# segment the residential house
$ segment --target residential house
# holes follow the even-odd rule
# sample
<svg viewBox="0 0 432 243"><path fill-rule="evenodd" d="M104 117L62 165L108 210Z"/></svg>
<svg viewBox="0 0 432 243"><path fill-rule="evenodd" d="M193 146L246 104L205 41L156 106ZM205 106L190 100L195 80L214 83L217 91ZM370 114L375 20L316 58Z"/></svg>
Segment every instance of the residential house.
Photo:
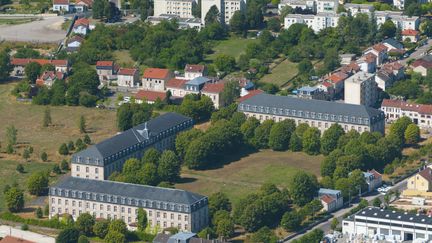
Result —
<svg viewBox="0 0 432 243"><path fill-rule="evenodd" d="M367 192L371 192L382 185L382 175L376 171L374 170L370 170L372 171L364 172L363 173L365 180L365 181L368 187L367 190Z"/></svg>
<svg viewBox="0 0 432 243"><path fill-rule="evenodd" d="M374 10L375 10L373 5L367 4L362 4L346 3L345 5L344 3L344 8L351 13L352 16L355 16L360 13L369 15L369 17Z"/></svg>
<svg viewBox="0 0 432 243"><path fill-rule="evenodd" d="M410 29L406 29L401 32L402 37L402 41L406 41L414 43L418 42L418 41L420 37L420 32L416 30Z"/></svg>
<svg viewBox="0 0 432 243"><path fill-rule="evenodd" d="M403 191L402 195L406 197L421 197L429 199L432 199L432 169L429 167L427 167L422 170L408 179L407 185L407 189Z"/></svg>
<svg viewBox="0 0 432 243"><path fill-rule="evenodd" d="M388 38L384 40L381 43L387 47L387 51L390 52L396 50L403 50L404 48L402 44L393 38Z"/></svg>
<svg viewBox="0 0 432 243"><path fill-rule="evenodd" d="M211 83L212 81L212 80L206 77L197 77L185 83L185 88L186 94L190 94L191 93L196 94L200 93L200 92L206 83Z"/></svg>
<svg viewBox="0 0 432 243"><path fill-rule="evenodd" d="M76 20L73 27L72 32L76 34L87 35L90 29L89 28L89 20L86 18L81 18Z"/></svg>
<svg viewBox="0 0 432 243"><path fill-rule="evenodd" d="M45 71L36 81L36 85L40 86L44 86L51 87L57 79L58 80L63 80L65 75L61 72L49 71Z"/></svg>
<svg viewBox="0 0 432 243"><path fill-rule="evenodd" d="M73 36L67 40L66 45L66 51L69 52L74 52L78 51L81 45L84 41L84 40L85 39L78 35L75 35Z"/></svg>
<svg viewBox="0 0 432 243"><path fill-rule="evenodd" d="M398 62L393 62L384 64L377 73L375 77L375 81L378 85L379 88L384 91L390 87L397 81L403 78L404 76L404 66Z"/></svg>
<svg viewBox="0 0 432 243"><path fill-rule="evenodd" d="M369 73L374 73L376 70L377 64L377 57L372 53L368 53L364 55L357 60L356 63L359 67L361 71Z"/></svg>
<svg viewBox="0 0 432 243"><path fill-rule="evenodd" d="M330 213L335 211L343 207L343 199L341 191L339 190L328 189L324 188L320 188L318 192L318 197L320 200L323 206L323 210L324 210Z"/></svg>
<svg viewBox="0 0 432 243"><path fill-rule="evenodd" d="M297 124L305 123L313 127L317 127L322 133L326 130L333 124L338 123L347 132L353 129L361 133L365 131L373 132L376 131L384 133L384 123L385 117L382 111L366 106L310 99L303 99L286 96L281 96L265 94L258 94L242 100L238 106L238 111L243 113L248 117L255 117L261 122L268 120L273 120L277 122L287 119L292 119Z"/></svg>
<svg viewBox="0 0 432 243"><path fill-rule="evenodd" d="M221 108L224 104L224 100L222 99L221 94L223 92L225 83L223 82L220 82L216 83L205 83L205 84L201 91L201 94L207 96L211 99L213 103L215 108L217 109Z"/></svg>
<svg viewBox="0 0 432 243"><path fill-rule="evenodd" d="M174 79L170 79L166 84L166 89L172 93L170 94L174 97L183 97L187 94L186 93L184 88L186 83L187 82L189 81L185 79L181 79L173 78Z"/></svg>
<svg viewBox="0 0 432 243"><path fill-rule="evenodd" d="M145 90L140 90L134 95L135 99L135 102L139 104L144 103L152 104L156 102L157 100L162 101L166 100L167 97L165 92L160 92Z"/></svg>
<svg viewBox="0 0 432 243"><path fill-rule="evenodd" d="M432 105L419 104L415 103L409 103L405 101L401 100L396 100L384 99L381 104L381 109L385 114L387 122L392 122L404 116L410 118L412 122L422 128L428 129L432 128Z"/></svg>
<svg viewBox="0 0 432 243"><path fill-rule="evenodd" d="M120 68L118 72L117 73L117 85L123 87L139 87L139 73L137 69L133 68Z"/></svg>
<svg viewBox="0 0 432 243"><path fill-rule="evenodd" d="M46 64L52 64L55 68L55 70L66 74L69 72L69 67L70 69L69 62L66 60L55 60L41 59L21 58L12 58L11 60L11 64L13 67L12 75L15 76L23 76L25 67L28 63L35 62L39 63L42 66Z"/></svg>
<svg viewBox="0 0 432 243"><path fill-rule="evenodd" d="M53 0L53 11L64 12L69 12L70 10L70 5L69 0Z"/></svg>
<svg viewBox="0 0 432 243"><path fill-rule="evenodd" d="M351 62L355 60L355 56L357 55L353 54L340 54L339 56L340 60L340 64L343 65L347 65L351 63Z"/></svg>
<svg viewBox="0 0 432 243"><path fill-rule="evenodd" d="M432 240L432 228L429 226L432 225L432 219L430 216L423 214L418 214L398 211L391 209L383 209L375 207L367 207L350 216L349 216L342 221L342 234L348 236L353 239L382 239L384 240L376 240L376 242L429 242ZM365 242L362 240L352 242Z"/></svg>
<svg viewBox="0 0 432 243"><path fill-rule="evenodd" d="M339 3L339 1L337 0L316 0L317 9L317 13L336 13Z"/></svg>
<svg viewBox="0 0 432 243"><path fill-rule="evenodd" d="M334 96L340 94L344 89L344 85L345 81L349 76L348 74L340 71L338 71L332 74L323 80L331 84L331 86L333 89L334 93L330 95Z"/></svg>
<svg viewBox="0 0 432 243"><path fill-rule="evenodd" d="M142 79L142 85L144 89L155 91L165 91L167 81L174 77L173 73L169 70L168 69L152 68L147 68L144 72Z"/></svg>
<svg viewBox="0 0 432 243"><path fill-rule="evenodd" d="M117 74L119 67L112 61L97 61L96 65L96 69L100 82L105 81L117 79Z"/></svg>
<svg viewBox="0 0 432 243"><path fill-rule="evenodd" d="M364 72L359 72L349 77L345 80L344 99L345 103L352 104L371 106L375 105L378 99L378 95L377 84L375 81L375 75L370 73Z"/></svg>
<svg viewBox="0 0 432 243"><path fill-rule="evenodd" d="M373 54L376 58L376 65L378 66L382 65L387 58L388 57L387 52L387 48L383 43L379 43L377 44L376 44L370 48L369 48L363 53L366 54L370 53Z"/></svg>
<svg viewBox="0 0 432 243"><path fill-rule="evenodd" d="M77 0L76 2L76 6L82 6L82 7L84 10L85 11L91 8L92 8L93 2L93 0Z"/></svg>
<svg viewBox="0 0 432 243"><path fill-rule="evenodd" d="M207 70L205 65L200 65L186 64L184 71L184 78L188 80L191 80L197 77L206 76L207 74Z"/></svg>
<svg viewBox="0 0 432 243"><path fill-rule="evenodd" d="M428 71L428 69L432 68L432 57L431 55L427 55L422 57L421 58L414 61L411 65L412 68L414 72L417 72L421 74L422 76L426 76Z"/></svg>

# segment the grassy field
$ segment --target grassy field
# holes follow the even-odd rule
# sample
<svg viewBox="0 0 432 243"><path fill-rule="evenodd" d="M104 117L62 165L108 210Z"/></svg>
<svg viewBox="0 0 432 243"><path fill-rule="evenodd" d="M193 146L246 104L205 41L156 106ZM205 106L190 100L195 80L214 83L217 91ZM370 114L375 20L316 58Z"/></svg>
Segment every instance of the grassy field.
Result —
<svg viewBox="0 0 432 243"><path fill-rule="evenodd" d="M10 93L15 84L11 83L8 84L0 84L0 140L2 145L2 150L6 148L5 135L6 126L13 125L18 129L18 145L17 154L11 156L2 153L3 158L21 161L22 147L31 146L35 149L31 159L35 160L39 160L41 152L44 151L48 153L48 160L57 162L63 158L57 152L60 145L71 140L75 140L85 135L79 133L78 125L78 121L81 114L85 117L90 138L93 142L97 142L112 136L116 133L116 115L114 111L100 110L95 108L75 107L62 106L56 107L50 107L52 120L52 125L46 128L42 126L43 115L46 107L22 103L18 103Z"/></svg>
<svg viewBox="0 0 432 243"><path fill-rule="evenodd" d="M113 54L114 58L120 66L124 67L129 66L127 67L132 67L135 62L133 60L130 55L128 50L117 50L113 52Z"/></svg>
<svg viewBox="0 0 432 243"><path fill-rule="evenodd" d="M19 185L21 189L26 189L26 179L30 176L32 172L39 171L43 171L47 170L52 169L53 165L52 163L27 162L23 163L25 169L25 173L21 174L16 171L16 166L21 162L8 160L3 160L0 154L0 168L1 166L0 175L1 179L0 182L0 188L2 191L6 184L12 185L15 181ZM3 193L0 193L0 211L3 211L5 208L4 197ZM26 201L31 200L30 195L26 194Z"/></svg>
<svg viewBox="0 0 432 243"><path fill-rule="evenodd" d="M261 80L263 82L276 84L275 85L281 86L289 80L297 75L298 72L297 67L297 63L290 62L288 59L286 59L272 69L270 73L264 76Z"/></svg>
<svg viewBox="0 0 432 243"><path fill-rule="evenodd" d="M255 39L246 39L234 37L219 42L214 48L214 53L213 53L207 57L207 59L212 60L214 60L218 54L224 54L232 56L238 59L239 56L243 53L244 53L246 46L250 43L256 42L259 40Z"/></svg>
<svg viewBox="0 0 432 243"><path fill-rule="evenodd" d="M34 18L17 19L6 19L0 18L0 25L11 25L22 24L31 22L35 20Z"/></svg>
<svg viewBox="0 0 432 243"><path fill-rule="evenodd" d="M183 182L176 185L176 187L207 195L220 191L225 192L233 202L237 202L241 197L250 193L257 189L264 183L271 182L283 187L288 186L290 178L299 170L307 171L319 176L320 170L320 164L324 156L309 156L304 153L282 152L276 152L269 150L264 150L249 155L217 169L202 171L190 170L184 169L182 172L182 178Z"/></svg>

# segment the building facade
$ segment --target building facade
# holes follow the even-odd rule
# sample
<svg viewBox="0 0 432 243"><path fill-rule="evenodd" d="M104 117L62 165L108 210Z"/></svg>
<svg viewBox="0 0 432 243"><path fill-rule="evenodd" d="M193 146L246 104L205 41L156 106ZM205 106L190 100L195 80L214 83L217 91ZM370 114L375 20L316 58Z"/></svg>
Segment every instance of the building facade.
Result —
<svg viewBox="0 0 432 243"><path fill-rule="evenodd" d="M426 215L407 213L388 210L372 207L368 207L349 217L343 220L342 225L342 233L351 237L350 238L368 237L369 239L380 238L394 242L421 240L425 240L419 242L427 242L432 240L432 218Z"/></svg>
<svg viewBox="0 0 432 243"><path fill-rule="evenodd" d="M120 68L117 74L117 82L118 86L123 87L138 87L140 86L139 73L137 69L133 68Z"/></svg>
<svg viewBox="0 0 432 243"><path fill-rule="evenodd" d="M195 4L196 6L196 2L193 0L155 0L154 3L154 16L159 16L164 14L175 15L179 16L181 18L193 18L192 9Z"/></svg>
<svg viewBox="0 0 432 243"><path fill-rule="evenodd" d="M139 208L143 209L147 212L148 223L150 227L155 228L159 231L166 228L171 227L177 228L181 231L192 232L197 232L208 225L208 198L204 196L183 190L125 183L108 181L93 180L73 177L69 177L51 187L49 191L49 217L51 218L57 215L68 214L72 216L75 220L83 213L88 213L92 215L96 218L113 219L121 219L133 230L136 226Z"/></svg>
<svg viewBox="0 0 432 243"><path fill-rule="evenodd" d="M360 133L367 131L372 132L376 131L384 133L384 113L376 109L361 105L356 105L318 100L308 99L303 99L284 96L280 96L265 94L258 94L247 99L242 100L238 107L238 111L243 113L248 117L254 117L262 122L266 120L273 120L277 122L286 119L293 119L297 125L301 123L305 123L313 127L318 128L322 133L326 130L333 124L338 123L347 132L351 130L356 130Z"/></svg>
<svg viewBox="0 0 432 243"><path fill-rule="evenodd" d="M391 122L396 120L404 116L405 116L411 119L413 123L424 129L428 129L432 128L432 105L409 103L405 101L400 100L396 100L384 99L381 105L381 110L385 113L386 121Z"/></svg>
<svg viewBox="0 0 432 243"><path fill-rule="evenodd" d="M180 132L190 129L193 125L192 119L176 113L166 113L147 122L134 127L119 134L72 155L71 162L71 176L99 180L105 180L115 171L121 171L125 161L130 158L141 158L146 150L150 148L155 148L161 151L167 149L173 149L176 135Z"/></svg>
<svg viewBox="0 0 432 243"><path fill-rule="evenodd" d="M323 12L316 15L293 14L289 14L285 17L284 22L284 28L287 29L292 25L297 23L302 24L304 24L311 28L316 32L318 32L326 28L331 27L337 27L340 15L335 13L329 13Z"/></svg>
<svg viewBox="0 0 432 243"><path fill-rule="evenodd" d="M144 89L155 91L165 91L165 86L167 81L173 78L173 74L170 70L166 69L154 68L147 68L144 72L142 80L142 85Z"/></svg>
<svg viewBox="0 0 432 243"><path fill-rule="evenodd" d="M212 6L216 6L219 11L220 15L220 19L221 23L228 24L229 24L229 21L233 15L236 11L245 11L246 9L246 0L202 0L201 3L201 19L203 26L205 23L205 17Z"/></svg>
<svg viewBox="0 0 432 243"><path fill-rule="evenodd" d="M373 106L377 101L378 95L377 84L375 81L375 75L370 73L362 72L358 72L353 75L345 80L345 88L344 93L345 103L349 104L353 104L369 106Z"/></svg>

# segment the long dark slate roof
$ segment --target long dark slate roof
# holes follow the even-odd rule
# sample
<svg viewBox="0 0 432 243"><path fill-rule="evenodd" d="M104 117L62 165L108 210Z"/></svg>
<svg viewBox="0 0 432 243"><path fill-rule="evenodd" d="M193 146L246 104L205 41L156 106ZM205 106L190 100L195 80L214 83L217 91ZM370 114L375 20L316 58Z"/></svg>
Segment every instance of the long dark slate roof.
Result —
<svg viewBox="0 0 432 243"><path fill-rule="evenodd" d="M172 203L180 204L191 205L201 200L206 198L206 196L201 195L183 190L150 186L102 180L96 180L73 177L70 176L50 188L54 188L66 190L73 190L82 192L86 192L117 196L120 197L127 197L142 200L148 200Z"/></svg>
<svg viewBox="0 0 432 243"><path fill-rule="evenodd" d="M325 114L329 114L367 118L373 122L373 118L379 118L383 119L383 112L377 109L361 105L350 104L328 101L296 98L287 96L280 96L261 93L241 102L241 104L255 106L260 106L280 109L278 108L300 111L306 111ZM247 111L255 113L272 114L272 112L263 112L247 110L241 110L243 111Z"/></svg>
<svg viewBox="0 0 432 243"><path fill-rule="evenodd" d="M386 210L375 207L368 207L349 217L348 220L354 220L354 217L363 217L374 218L384 220L384 219L388 220L405 222L408 223L425 224L432 225L432 217L422 214L416 214L394 211L390 210Z"/></svg>
<svg viewBox="0 0 432 243"><path fill-rule="evenodd" d="M146 140L140 132L144 129L146 124L151 137L176 126L180 124L188 121L192 121L192 119L177 113L170 112L159 116L151 120L146 123L143 123L116 135L90 147L73 155L72 160L74 161L77 156L84 158L88 157L91 158L100 158L101 160L114 154L125 149L129 148Z"/></svg>

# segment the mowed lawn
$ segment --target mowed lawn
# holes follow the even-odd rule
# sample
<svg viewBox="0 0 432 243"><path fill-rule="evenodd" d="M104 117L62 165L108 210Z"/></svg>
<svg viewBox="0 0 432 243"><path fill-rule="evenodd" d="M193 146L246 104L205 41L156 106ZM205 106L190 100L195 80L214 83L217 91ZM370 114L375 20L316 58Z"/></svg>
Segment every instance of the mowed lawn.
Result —
<svg viewBox="0 0 432 243"><path fill-rule="evenodd" d="M0 188L3 192L3 189L7 184L11 185L16 182L22 190L26 190L26 183L27 179L31 174L32 172L39 171L44 171L52 169L54 163L30 162L24 162L22 163L25 169L25 173L18 173L16 170L16 166L21 162L8 160L3 160L0 154L0 178L1 176L0 184ZM0 192L0 211L4 211L6 209L5 207L4 194ZM26 193L25 201L27 202L31 199L30 194Z"/></svg>
<svg viewBox="0 0 432 243"><path fill-rule="evenodd" d="M220 191L226 193L233 202L238 202L239 198L253 192L257 189L264 183L270 182L282 187L287 187L292 176L298 171L303 170L319 176L320 172L320 166L323 156L310 156L301 152L276 152L269 150L264 150L248 155L221 168L210 170L200 171L184 169L182 172L182 183L178 183L175 187L207 195Z"/></svg>
<svg viewBox="0 0 432 243"><path fill-rule="evenodd" d="M297 67L297 63L292 62L287 59L283 61L271 70L270 73L265 75L261 80L263 82L275 84L275 85L280 86L284 85L285 83L297 75L298 71Z"/></svg>
<svg viewBox="0 0 432 243"><path fill-rule="evenodd" d="M235 37L228 38L230 39L220 41L213 49L214 53L211 54L206 58L212 61L215 59L217 55L222 54L224 54L229 55L233 57L237 60L242 53L244 53L246 48L247 44L256 42L259 40L255 39L247 39Z"/></svg>
<svg viewBox="0 0 432 243"><path fill-rule="evenodd" d="M23 146L32 146L34 150L31 160L40 160L40 155L44 150L48 155L48 160L57 162L64 158L57 153L59 146L63 143L70 141L75 141L79 138L83 138L85 134L81 134L78 127L78 122L81 115L85 117L87 125L88 134L93 142L98 142L116 134L116 115L115 111L110 111L93 108L60 106L50 106L52 121L53 125L49 127L42 127L43 116L46 106L41 106L17 102L14 96L9 95L16 83L10 83L6 84L0 84L0 141L2 146L1 151L4 152L6 145L5 139L6 126L13 125L18 129L18 146L17 155L12 156L4 154L1 156L14 160L22 160L20 155Z"/></svg>

